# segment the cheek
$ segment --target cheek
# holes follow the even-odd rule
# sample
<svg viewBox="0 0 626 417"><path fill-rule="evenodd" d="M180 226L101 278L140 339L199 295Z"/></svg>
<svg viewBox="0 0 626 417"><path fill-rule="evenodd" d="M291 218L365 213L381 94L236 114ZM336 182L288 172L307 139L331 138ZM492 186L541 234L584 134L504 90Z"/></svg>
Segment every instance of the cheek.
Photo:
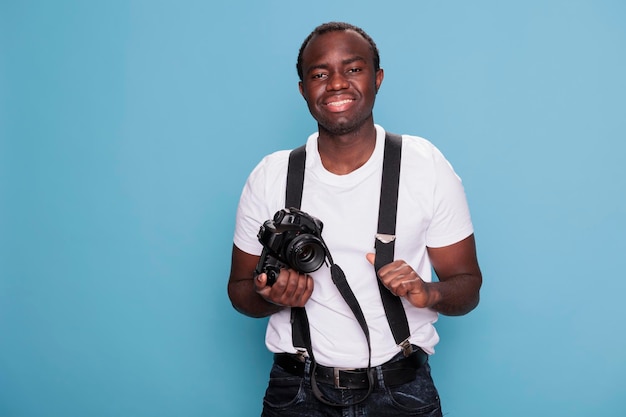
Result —
<svg viewBox="0 0 626 417"><path fill-rule="evenodd" d="M311 96L311 90L310 88L300 87L300 92L302 96L307 102L310 100Z"/></svg>
<svg viewBox="0 0 626 417"><path fill-rule="evenodd" d="M323 88L319 88L313 89L314 88L310 88L306 90L305 90L302 95L305 100L309 105L310 106L317 106L320 98L323 94L324 93L324 89Z"/></svg>

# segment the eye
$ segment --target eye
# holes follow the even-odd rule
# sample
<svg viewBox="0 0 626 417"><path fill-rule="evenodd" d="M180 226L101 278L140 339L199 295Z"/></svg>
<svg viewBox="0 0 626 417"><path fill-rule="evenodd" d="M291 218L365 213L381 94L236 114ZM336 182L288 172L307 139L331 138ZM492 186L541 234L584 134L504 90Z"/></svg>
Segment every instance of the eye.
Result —
<svg viewBox="0 0 626 417"><path fill-rule="evenodd" d="M312 74L312 78L315 79L322 79L327 77L327 74L322 72L318 73L316 73Z"/></svg>
<svg viewBox="0 0 626 417"><path fill-rule="evenodd" d="M357 73L362 71L362 68L358 67L354 67L356 68L351 68L347 71L350 73Z"/></svg>

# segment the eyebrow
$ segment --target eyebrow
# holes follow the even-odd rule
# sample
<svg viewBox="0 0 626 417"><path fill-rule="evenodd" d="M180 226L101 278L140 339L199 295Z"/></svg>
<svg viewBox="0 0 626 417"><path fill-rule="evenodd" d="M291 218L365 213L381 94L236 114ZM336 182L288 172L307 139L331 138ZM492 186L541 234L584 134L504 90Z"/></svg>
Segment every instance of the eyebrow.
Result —
<svg viewBox="0 0 626 417"><path fill-rule="evenodd" d="M355 56L350 58L349 58L342 61L342 65L348 65L358 61L366 62L366 59L360 56ZM307 73L309 73L312 71L319 69L326 69L328 68L328 64L317 64L319 65L314 65L310 67L307 69Z"/></svg>

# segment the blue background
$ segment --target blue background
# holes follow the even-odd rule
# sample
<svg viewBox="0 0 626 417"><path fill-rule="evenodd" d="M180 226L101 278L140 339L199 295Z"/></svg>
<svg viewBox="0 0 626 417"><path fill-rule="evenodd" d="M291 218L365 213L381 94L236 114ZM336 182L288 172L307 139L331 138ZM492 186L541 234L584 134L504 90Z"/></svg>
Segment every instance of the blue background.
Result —
<svg viewBox="0 0 626 417"><path fill-rule="evenodd" d="M377 41L386 75L375 109L375 120L393 132L423 135L441 148L464 181L474 220L484 283L481 306L466 317L440 319L442 340L431 362L448 416L551 416L626 415L626 365L624 247L626 192L626 4L620 1L363 1L92 1L1 1L0 12L0 417L258 416L271 359L263 344L265 321L242 317L231 308L226 293L235 210L244 180L263 154L300 145L315 126L298 91L295 61L300 42L320 22L343 19L363 27Z"/></svg>

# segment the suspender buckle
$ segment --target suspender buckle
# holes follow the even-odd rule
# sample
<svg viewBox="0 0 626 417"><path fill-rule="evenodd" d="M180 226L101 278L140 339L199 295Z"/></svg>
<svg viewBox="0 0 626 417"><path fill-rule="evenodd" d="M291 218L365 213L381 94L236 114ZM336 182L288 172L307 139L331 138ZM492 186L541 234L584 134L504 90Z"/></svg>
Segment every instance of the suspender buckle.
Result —
<svg viewBox="0 0 626 417"><path fill-rule="evenodd" d="M302 362L304 362L307 357L308 359L308 353L306 349L300 348L296 348L296 354L295 354L298 360L299 360Z"/></svg>
<svg viewBox="0 0 626 417"><path fill-rule="evenodd" d="M405 357L409 357L413 352L413 349L411 344L408 339L406 339L399 345L402 350L403 354Z"/></svg>
<svg viewBox="0 0 626 417"><path fill-rule="evenodd" d="M387 234L377 233L375 236L377 240L384 244L387 244L392 242L395 240L396 236L391 234Z"/></svg>

